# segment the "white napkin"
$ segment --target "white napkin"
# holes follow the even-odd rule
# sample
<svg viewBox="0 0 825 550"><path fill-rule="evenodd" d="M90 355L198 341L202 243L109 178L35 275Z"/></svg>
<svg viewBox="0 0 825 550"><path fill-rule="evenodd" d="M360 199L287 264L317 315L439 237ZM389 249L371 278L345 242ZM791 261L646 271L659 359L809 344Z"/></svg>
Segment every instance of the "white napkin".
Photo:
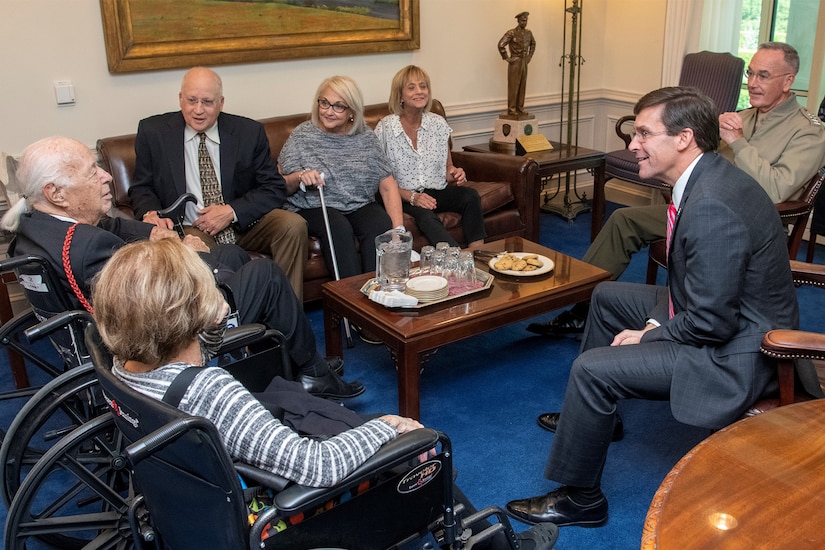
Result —
<svg viewBox="0 0 825 550"><path fill-rule="evenodd" d="M394 290L389 292L377 290L372 290L369 294L369 299L380 304L390 307L400 307L417 305L418 299L413 296L408 295L397 290Z"/></svg>

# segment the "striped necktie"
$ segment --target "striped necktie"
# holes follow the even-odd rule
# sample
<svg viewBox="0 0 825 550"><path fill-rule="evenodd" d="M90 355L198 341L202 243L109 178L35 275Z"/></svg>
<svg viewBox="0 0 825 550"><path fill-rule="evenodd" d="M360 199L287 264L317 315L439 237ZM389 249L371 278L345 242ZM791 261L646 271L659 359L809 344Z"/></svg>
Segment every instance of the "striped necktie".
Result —
<svg viewBox="0 0 825 550"><path fill-rule="evenodd" d="M677 209L671 200L668 208L667 215L666 250L667 255L669 256L672 235L676 217ZM672 299L669 292L669 317L673 319L674 313L674 309Z"/></svg>
<svg viewBox="0 0 825 550"><path fill-rule="evenodd" d="M198 150L199 171L201 183L204 206L217 205L224 204L224 200L212 161L206 146L206 134L200 131L198 135L200 139ZM230 225L214 236L217 243L224 244L234 244L236 239L234 230Z"/></svg>

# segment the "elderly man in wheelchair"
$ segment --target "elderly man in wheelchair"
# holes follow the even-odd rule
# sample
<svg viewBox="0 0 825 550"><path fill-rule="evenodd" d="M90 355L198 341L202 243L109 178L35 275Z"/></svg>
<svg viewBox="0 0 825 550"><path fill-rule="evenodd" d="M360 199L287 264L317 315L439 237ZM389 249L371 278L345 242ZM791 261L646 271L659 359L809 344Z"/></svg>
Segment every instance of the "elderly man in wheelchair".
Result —
<svg viewBox="0 0 825 550"><path fill-rule="evenodd" d="M75 308L92 308L88 301L90 281L108 260L113 252L130 241L176 236L175 232L131 219L106 217L111 207L110 175L96 164L96 159L88 147L73 139L64 137L48 137L31 144L23 153L17 175L24 200L19 201L3 216L1 227L16 234L9 248L9 255L40 256L48 262L60 279ZM182 241L199 252L202 259L211 266L216 278L230 288L242 323L260 323L279 330L286 336L289 354L299 370L300 381L306 390L321 397L354 398L365 390L359 382L345 383L338 374L343 370L342 358L326 359L319 354L313 332L303 312L302 305L292 291L284 274L273 262L261 259L251 261L246 252L234 245L222 245L212 254L198 237L187 236Z"/></svg>
<svg viewBox="0 0 825 550"><path fill-rule="evenodd" d="M182 412L209 420L198 429L215 434L232 459L246 464L244 485L262 481L270 490L256 490L255 495L265 495L254 511L249 545L259 547L262 539L272 548L298 548L334 545L352 548L383 548L430 530L436 532L436 542L446 548L474 547L503 548L550 548L555 540L556 526L534 528L526 533L514 535L505 516L499 512L499 523L494 526L483 521L484 514L472 514L463 520L455 513L449 440L409 418L387 415L354 421L355 428L301 435L278 419L240 383L220 367L203 368L222 341L228 308L205 264L198 262L195 253L173 238L153 242L145 241L121 248L102 269L94 286L95 320L103 343L113 355L112 370L92 327L87 338L107 400L111 401L119 427L129 441L143 434L144 438L127 450L139 490L143 492L150 517L157 518L153 510L173 501L171 512L181 509L179 478L189 479L192 474L163 479L164 472L187 468L187 452L171 450L180 434L189 431L185 421L165 426L134 427L149 418L135 393L175 406ZM179 519L166 517L165 533L160 517L156 521L160 538L180 538ZM191 541L212 530L201 523L197 529L187 533L183 539ZM328 403L306 393L307 408ZM397 445L376 460L379 450L398 437ZM297 485L278 491L285 483L271 480L270 473ZM219 505L228 500L223 490L212 494ZM203 542L216 544L221 536L212 532ZM219 528L229 542L237 535ZM387 503L395 503L399 508L387 513ZM364 506L370 502L375 507L371 514ZM371 459L377 463L360 470ZM145 433L150 428L160 428L152 434ZM377 523L381 517L390 528ZM440 440L442 453L435 455ZM190 464L193 472L204 471Z"/></svg>

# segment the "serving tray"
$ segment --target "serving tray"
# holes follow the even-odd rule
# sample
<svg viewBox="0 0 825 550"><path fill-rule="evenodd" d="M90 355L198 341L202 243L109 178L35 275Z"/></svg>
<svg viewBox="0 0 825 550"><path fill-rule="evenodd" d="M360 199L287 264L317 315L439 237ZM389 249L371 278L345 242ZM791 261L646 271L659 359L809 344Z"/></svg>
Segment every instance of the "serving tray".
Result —
<svg viewBox="0 0 825 550"><path fill-rule="evenodd" d="M489 289L492 285L495 278L493 275L475 267L476 276L477 280L483 283L479 287L459 294L449 295L443 298L437 300L421 302L415 305L403 306L383 306L389 309L419 309L457 299ZM374 278L369 280L362 286L361 291L367 298L372 290L380 288L376 279ZM411 270L411 276L417 275L417 270Z"/></svg>

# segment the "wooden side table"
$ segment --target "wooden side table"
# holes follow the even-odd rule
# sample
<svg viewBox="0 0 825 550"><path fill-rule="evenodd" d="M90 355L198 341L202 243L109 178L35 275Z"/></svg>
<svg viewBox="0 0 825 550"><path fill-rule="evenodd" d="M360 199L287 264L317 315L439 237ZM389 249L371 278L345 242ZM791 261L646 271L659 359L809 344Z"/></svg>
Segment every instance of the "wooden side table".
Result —
<svg viewBox="0 0 825 550"><path fill-rule="evenodd" d="M585 169L594 175L593 197L591 201L592 214L591 231L591 242L602 228L605 211L605 152L581 147L571 147L569 153L567 144L551 141L554 150L531 153L527 155L537 161L539 168L535 183L536 203L535 221L533 234L526 237L538 243L540 196L542 189L542 182L555 175ZM516 154L492 151L489 143L482 143L462 147L465 151L476 152L506 154Z"/></svg>

